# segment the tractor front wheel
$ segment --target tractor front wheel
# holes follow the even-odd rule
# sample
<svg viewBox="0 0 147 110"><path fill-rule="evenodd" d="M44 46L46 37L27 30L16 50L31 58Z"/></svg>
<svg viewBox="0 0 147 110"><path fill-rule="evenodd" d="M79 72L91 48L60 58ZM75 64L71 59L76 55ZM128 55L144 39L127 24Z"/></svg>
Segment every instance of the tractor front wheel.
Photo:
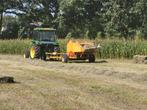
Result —
<svg viewBox="0 0 147 110"><path fill-rule="evenodd" d="M40 51L40 46L32 46L30 50L30 58L33 59L38 58L39 60L41 52Z"/></svg>
<svg viewBox="0 0 147 110"><path fill-rule="evenodd" d="M24 54L24 58L29 58L30 57L30 53L29 49L26 49Z"/></svg>

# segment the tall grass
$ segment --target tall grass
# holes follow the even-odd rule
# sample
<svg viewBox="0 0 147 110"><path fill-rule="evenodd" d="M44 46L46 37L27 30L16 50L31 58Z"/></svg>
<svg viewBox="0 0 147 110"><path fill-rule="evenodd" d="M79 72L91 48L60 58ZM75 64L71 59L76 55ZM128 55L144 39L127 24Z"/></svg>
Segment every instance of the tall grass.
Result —
<svg viewBox="0 0 147 110"><path fill-rule="evenodd" d="M138 54L143 55L147 55L147 41L143 40L144 41L127 40L129 41L119 40L107 40L109 39L102 40L98 39L100 40L96 40L96 42L101 44L102 48L98 49L96 54L97 56L97 58L131 58L135 55ZM23 54L25 49L29 47L31 43L31 40L0 40L0 53L3 54ZM60 47L62 52L65 52L66 50L66 44L67 40L59 40Z"/></svg>
<svg viewBox="0 0 147 110"><path fill-rule="evenodd" d="M103 41L101 42L102 48L97 51L97 57L102 58L131 58L135 55L139 54L140 55L147 55L147 41L137 42L129 40L129 41L118 40L114 41L110 40L110 42L108 39L107 41Z"/></svg>
<svg viewBox="0 0 147 110"><path fill-rule="evenodd" d="M25 49L29 47L31 42L31 40L0 40L0 54L23 54Z"/></svg>

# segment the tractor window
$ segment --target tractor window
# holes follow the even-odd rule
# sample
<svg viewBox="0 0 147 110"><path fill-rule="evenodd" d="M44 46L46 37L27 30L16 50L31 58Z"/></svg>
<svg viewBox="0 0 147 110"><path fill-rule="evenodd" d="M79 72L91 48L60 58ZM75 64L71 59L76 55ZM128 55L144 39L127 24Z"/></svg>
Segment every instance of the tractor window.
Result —
<svg viewBox="0 0 147 110"><path fill-rule="evenodd" d="M54 31L37 31L39 32L34 32L34 39L37 40L44 41L48 41L52 42L56 41L56 35Z"/></svg>
<svg viewBox="0 0 147 110"><path fill-rule="evenodd" d="M45 41L53 41L54 43L55 40L55 36L56 38L55 33L56 32L40 32L40 40Z"/></svg>

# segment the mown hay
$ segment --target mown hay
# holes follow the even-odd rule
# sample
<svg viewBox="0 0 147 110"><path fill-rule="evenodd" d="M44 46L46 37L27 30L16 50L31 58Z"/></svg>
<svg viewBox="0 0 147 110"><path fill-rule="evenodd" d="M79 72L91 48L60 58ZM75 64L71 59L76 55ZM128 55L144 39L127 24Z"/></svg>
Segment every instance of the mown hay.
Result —
<svg viewBox="0 0 147 110"><path fill-rule="evenodd" d="M147 64L147 56L139 55L135 55L133 59L134 59L134 63L145 64Z"/></svg>

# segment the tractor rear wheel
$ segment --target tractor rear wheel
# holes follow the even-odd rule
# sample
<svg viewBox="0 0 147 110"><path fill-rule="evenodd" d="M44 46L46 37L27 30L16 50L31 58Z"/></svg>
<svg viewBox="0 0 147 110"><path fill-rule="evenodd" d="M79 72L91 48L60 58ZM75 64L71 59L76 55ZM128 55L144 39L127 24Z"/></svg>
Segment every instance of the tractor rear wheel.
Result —
<svg viewBox="0 0 147 110"><path fill-rule="evenodd" d="M88 59L89 63L94 63L95 61L95 55L94 54L90 54Z"/></svg>
<svg viewBox="0 0 147 110"><path fill-rule="evenodd" d="M24 58L29 58L30 57L30 53L29 49L26 49L24 54Z"/></svg>
<svg viewBox="0 0 147 110"><path fill-rule="evenodd" d="M65 63L69 62L68 61L68 57L67 54L63 54L62 58L62 62Z"/></svg>
<svg viewBox="0 0 147 110"><path fill-rule="evenodd" d="M41 51L40 46L32 46L30 50L30 58L33 59L38 58L39 59L41 55L41 53L40 49Z"/></svg>

